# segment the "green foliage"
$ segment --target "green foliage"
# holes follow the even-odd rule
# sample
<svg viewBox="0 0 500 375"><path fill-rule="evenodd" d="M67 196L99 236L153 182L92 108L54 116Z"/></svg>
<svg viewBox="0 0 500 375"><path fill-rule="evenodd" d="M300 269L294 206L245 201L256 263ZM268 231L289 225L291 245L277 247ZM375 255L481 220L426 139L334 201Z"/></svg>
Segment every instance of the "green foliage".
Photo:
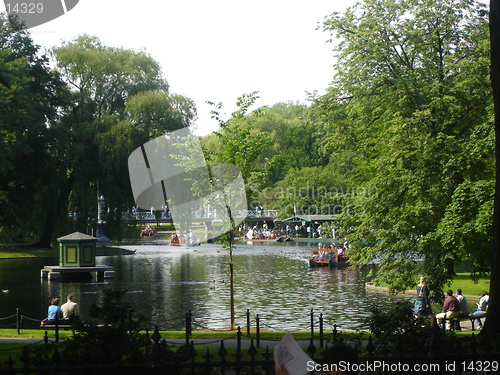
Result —
<svg viewBox="0 0 500 375"><path fill-rule="evenodd" d="M272 207L278 210L283 218L293 215L295 209L298 215L319 215L323 214L338 215L342 213L345 208L345 196L353 193L348 188L343 178L330 165L326 167L316 166L299 169L291 168L286 175L284 179L278 182L274 188L268 187L260 194L259 201L264 203L267 207Z"/></svg>
<svg viewBox="0 0 500 375"><path fill-rule="evenodd" d="M448 205L443 219L439 224L435 233L429 234L429 239L439 241L442 247L447 250L456 261L465 260L471 261L472 271L477 277L482 272L490 270L489 255L492 247L493 209L493 200L495 188L494 180L480 180L475 182L465 181L457 187L452 197L452 202Z"/></svg>
<svg viewBox="0 0 500 375"><path fill-rule="evenodd" d="M348 8L346 12L333 14L324 22L324 30L343 39L335 46L339 58L334 79L328 93L316 101L312 109L315 116L326 123L326 133L320 149L329 154L350 184L376 193L348 196L346 204L355 208L343 214L343 229L355 227L349 236L352 245L351 262L358 265L376 260L380 262L378 279L387 282L394 291L410 289L419 273L429 275L431 290L439 290L453 275L454 263L463 253L451 248L451 242L441 243L439 235L432 237L447 211L453 211L452 196L464 181L490 180L492 176L492 152L491 133L486 125L491 117L491 90L488 71L489 61L487 20L479 10L482 4L471 1L442 2L403 0L379 1L367 0ZM464 247L472 245L469 238L464 239Z"/></svg>
<svg viewBox="0 0 500 375"><path fill-rule="evenodd" d="M223 119L221 113L222 107L222 103L207 102L215 108L211 112L213 118L218 121L219 126L219 130L213 133L212 140L203 142L205 154L210 162L221 162L236 165L241 171L242 175L247 191L258 190L262 184L266 171L257 166L257 161L265 147L271 143L268 135L263 132L256 133L252 132L254 122L262 115L264 109L258 109L250 113L248 111L258 98L256 91L249 94L244 94L237 99L238 109L232 113L231 118L227 121Z"/></svg>
<svg viewBox="0 0 500 375"><path fill-rule="evenodd" d="M112 290L104 289L101 298L101 303L92 305L90 309L90 315L96 320L90 321L81 321L76 324L77 332L74 337L65 342L61 350L62 358L69 364L84 363L88 361L92 363L116 363L124 358L134 361L144 361L144 355L140 348L148 344L146 336L138 332L144 317L134 320L132 315L133 311L124 299L127 290Z"/></svg>
<svg viewBox="0 0 500 375"><path fill-rule="evenodd" d="M78 321L75 326L77 330L75 335L58 344L53 343L38 350L37 357L45 360L48 365L52 353L56 346L61 359L60 364L72 366L88 364L144 364L151 360L149 349L151 345L151 338L149 334L140 333L140 327L145 318L134 319L130 306L125 299L127 290L110 290L104 289L102 296L101 303L92 306L90 312L95 321ZM186 350L182 348L175 352L164 343L160 347L161 352L157 359L168 361L176 357L182 360L186 359Z"/></svg>
<svg viewBox="0 0 500 375"><path fill-rule="evenodd" d="M72 105L53 126L59 142L58 161L64 168L58 178L59 184L66 188L58 193L62 198L57 206L57 215L64 216L68 210L76 214L75 228L84 231L95 223L97 208L96 197L102 195L106 198L107 225L106 232L108 236L119 239L122 232L122 213L134 205L129 179L127 160L132 151L151 139L167 132L189 126L196 115L193 102L189 99L176 94L169 94L167 82L163 79L159 65L148 53L104 46L97 37L82 36L53 49L53 54L58 69L72 90Z"/></svg>
<svg viewBox="0 0 500 375"><path fill-rule="evenodd" d="M38 53L38 46L34 45L28 33L17 28L8 20L4 14L0 14L0 71L9 85L0 85L0 161L0 241L20 241L32 240L42 228L39 218L49 209L47 202L51 196L51 183L50 174L53 167L50 158L50 151L53 139L48 123L56 119L58 107L64 104L67 95L63 83L57 74L49 69L47 57Z"/></svg>
<svg viewBox="0 0 500 375"><path fill-rule="evenodd" d="M28 33L12 26L5 16L0 15L0 72L3 83L0 87L0 99L3 104L0 110L0 182L0 240L7 242L38 241L38 247L49 247L54 237L75 229L86 232L95 225L98 194L106 198L107 225L106 234L118 239L122 229L121 214L134 204L129 181L127 161L130 152L151 139L167 132L189 126L196 116L193 101L180 95L170 94L158 63L145 52L105 46L98 38L84 35L53 49L51 53L57 70L49 70L47 58L39 54ZM68 219L68 211L72 213L72 219Z"/></svg>
<svg viewBox="0 0 500 375"><path fill-rule="evenodd" d="M376 349L375 354L384 355L397 355L400 353L411 353L411 355L425 355L430 351L429 340L433 334L432 329L428 322L422 318L415 320L413 316L413 307L409 301L399 301L392 308L385 312L376 306L372 308L372 313L368 321L370 330L375 336L373 343ZM448 342L448 348L452 347ZM439 332L440 337L443 332Z"/></svg>

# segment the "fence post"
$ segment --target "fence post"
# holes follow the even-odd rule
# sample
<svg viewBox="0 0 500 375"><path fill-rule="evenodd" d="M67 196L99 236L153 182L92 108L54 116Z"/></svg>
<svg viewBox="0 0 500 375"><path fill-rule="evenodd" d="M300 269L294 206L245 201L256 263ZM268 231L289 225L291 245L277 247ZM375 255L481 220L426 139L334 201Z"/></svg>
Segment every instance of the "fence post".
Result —
<svg viewBox="0 0 500 375"><path fill-rule="evenodd" d="M260 347L260 321L259 314L257 314L256 317L256 343L257 347Z"/></svg>
<svg viewBox="0 0 500 375"><path fill-rule="evenodd" d="M192 314L190 310L188 310L188 312L186 314L186 345L190 344L189 343L189 339L191 335L192 327Z"/></svg>
<svg viewBox="0 0 500 375"><path fill-rule="evenodd" d="M241 333L241 329L239 325L237 328L237 352L240 353L241 351L241 338L242 334Z"/></svg>
<svg viewBox="0 0 500 375"><path fill-rule="evenodd" d="M21 318L19 308L17 308L16 311L16 322L17 334L20 334L20 332L21 326L20 328Z"/></svg>
<svg viewBox="0 0 500 375"><path fill-rule="evenodd" d="M320 344L320 348L323 348L323 315L324 314L320 313L319 322L319 326Z"/></svg>
<svg viewBox="0 0 500 375"><path fill-rule="evenodd" d="M310 313L311 329L311 338L314 338L314 312L312 308Z"/></svg>
<svg viewBox="0 0 500 375"><path fill-rule="evenodd" d="M248 308L246 313L247 323L247 336L250 337L250 311Z"/></svg>
<svg viewBox="0 0 500 375"><path fill-rule="evenodd" d="M131 336L132 332L132 310L130 307L128 310L128 319L129 333Z"/></svg>
<svg viewBox="0 0 500 375"><path fill-rule="evenodd" d="M156 324L155 327L153 334L151 336L151 340L152 338L153 342L149 348L147 350L151 363L151 367L155 367L161 364L161 353L162 349L160 344L161 336L158 330L158 326Z"/></svg>
<svg viewBox="0 0 500 375"><path fill-rule="evenodd" d="M59 320L56 314L55 321L55 339L58 344L59 341Z"/></svg>

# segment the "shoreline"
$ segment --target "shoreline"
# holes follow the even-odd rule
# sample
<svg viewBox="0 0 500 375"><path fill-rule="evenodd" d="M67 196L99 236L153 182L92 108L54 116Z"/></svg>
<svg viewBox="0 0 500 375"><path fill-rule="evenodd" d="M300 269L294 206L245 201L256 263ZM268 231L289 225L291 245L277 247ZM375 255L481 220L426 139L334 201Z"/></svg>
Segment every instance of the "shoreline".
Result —
<svg viewBox="0 0 500 375"><path fill-rule="evenodd" d="M0 260L31 259L42 259L59 258L59 249L37 249L33 248L33 249L22 248L17 250L4 249L0 249ZM109 247L96 247L96 256L110 256L133 255L134 251L129 250L120 248L120 247L111 246ZM3 253L10 254L21 254L24 250L28 255L24 256L20 255L12 256L2 256ZM43 254L39 255L33 254L37 251L50 252L54 252L54 254ZM108 249L103 251L102 249Z"/></svg>
<svg viewBox="0 0 500 375"><path fill-rule="evenodd" d="M378 292L390 294L389 288L388 287L378 286L370 282L365 282L365 289L368 291ZM414 298L416 294L416 290L412 289L413 290L406 290L406 291L395 294L399 296L404 295L408 295L413 298ZM463 294L467 299L468 301L473 302L478 302L480 297L481 296Z"/></svg>

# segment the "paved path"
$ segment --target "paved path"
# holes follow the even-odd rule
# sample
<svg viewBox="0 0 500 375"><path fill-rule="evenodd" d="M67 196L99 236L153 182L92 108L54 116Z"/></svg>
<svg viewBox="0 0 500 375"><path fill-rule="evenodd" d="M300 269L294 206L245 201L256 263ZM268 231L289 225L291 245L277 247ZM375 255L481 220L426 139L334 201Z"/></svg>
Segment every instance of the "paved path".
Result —
<svg viewBox="0 0 500 375"><path fill-rule="evenodd" d="M23 345L41 343L45 340L38 338L4 338L0 337L0 343L7 343ZM222 340L212 339L194 339L189 341L193 341L195 347L219 347ZM278 340L260 340L260 347L264 348L268 347L270 349L274 348L279 342ZM185 339L165 339L168 345L185 345ZM237 347L237 339L224 339L224 347ZM251 344L251 340L245 339L241 339L241 347L248 348ZM307 348L310 344L309 340L299 340L298 343L302 348ZM320 344L319 340L314 341L314 344L318 349ZM55 341L55 338L50 338L49 341ZM254 345L257 346L257 342L254 338ZM323 343L326 344L326 339Z"/></svg>

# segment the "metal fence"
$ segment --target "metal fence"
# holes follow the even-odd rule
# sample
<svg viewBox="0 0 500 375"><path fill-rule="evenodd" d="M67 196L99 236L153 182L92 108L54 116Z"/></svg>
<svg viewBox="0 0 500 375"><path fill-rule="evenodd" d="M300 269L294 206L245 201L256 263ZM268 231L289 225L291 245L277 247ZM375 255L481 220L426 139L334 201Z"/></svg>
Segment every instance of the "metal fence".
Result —
<svg viewBox="0 0 500 375"><path fill-rule="evenodd" d="M7 358L0 363L0 374L138 374L243 374L274 374L273 348L277 341L269 346L269 340L265 340L266 346L262 347L263 341L260 337L260 317L256 315L255 326L250 327L251 315L247 309L247 327L238 327L233 337L221 340L197 340L196 346L191 338L193 318L191 312L187 312L185 318L185 339L177 340L163 340L157 326L151 334L147 331L142 340L138 358L132 361L117 354L119 359L110 364L104 357L102 361L89 360L84 363L68 364L59 350L59 344L49 339L46 330L44 339L32 344L20 344L1 353L0 357ZM318 364L307 369L310 374L317 374L323 363L323 352L333 345L349 344L358 354L357 359L343 365L361 374L477 374L481 373L494 374L500 373L499 365L500 355L497 348L487 345L480 348L474 334L466 342L457 340L453 347L443 341L446 334L437 325L431 330L431 334L422 344L427 350L426 355L416 354L402 343L396 346L397 354L384 354L384 344L375 344L371 337L367 340L359 338L346 342L342 333L334 325L332 330L325 330L323 316L312 310L306 324L310 324L310 337L300 343L307 355ZM20 332L24 318L17 310L14 315L0 319L0 323L12 319ZM175 348L174 355L167 355L168 348Z"/></svg>

